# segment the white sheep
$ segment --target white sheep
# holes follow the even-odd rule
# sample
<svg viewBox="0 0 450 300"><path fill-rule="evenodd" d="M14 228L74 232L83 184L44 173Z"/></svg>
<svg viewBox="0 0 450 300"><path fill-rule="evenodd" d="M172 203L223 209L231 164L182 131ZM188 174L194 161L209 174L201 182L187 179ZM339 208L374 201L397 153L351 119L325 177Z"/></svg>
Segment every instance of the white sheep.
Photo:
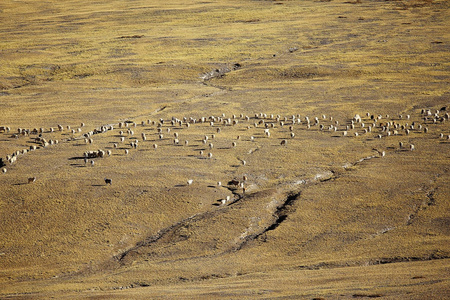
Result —
<svg viewBox="0 0 450 300"><path fill-rule="evenodd" d="M188 181L187 179L187 184L190 185L192 185L193 181L194 180L190 179Z"/></svg>

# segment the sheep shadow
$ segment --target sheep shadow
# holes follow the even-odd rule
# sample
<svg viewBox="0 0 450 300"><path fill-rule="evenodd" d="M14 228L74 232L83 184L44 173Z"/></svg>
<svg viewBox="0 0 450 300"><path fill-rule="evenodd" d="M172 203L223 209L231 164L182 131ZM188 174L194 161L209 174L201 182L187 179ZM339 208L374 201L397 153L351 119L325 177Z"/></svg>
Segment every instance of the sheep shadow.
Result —
<svg viewBox="0 0 450 300"><path fill-rule="evenodd" d="M70 166L81 168L82 167L86 167L86 165L80 164L70 164Z"/></svg>
<svg viewBox="0 0 450 300"><path fill-rule="evenodd" d="M69 160L84 160L85 157L71 157L69 158L67 159Z"/></svg>

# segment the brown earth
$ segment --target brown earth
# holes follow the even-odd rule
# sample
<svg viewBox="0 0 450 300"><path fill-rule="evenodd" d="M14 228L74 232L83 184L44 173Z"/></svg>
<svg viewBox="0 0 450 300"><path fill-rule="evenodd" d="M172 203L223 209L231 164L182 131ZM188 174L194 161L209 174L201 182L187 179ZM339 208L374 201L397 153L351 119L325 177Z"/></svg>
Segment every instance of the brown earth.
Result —
<svg viewBox="0 0 450 300"><path fill-rule="evenodd" d="M0 177L0 299L91 298L95 299L200 298L329 299L352 298L415 299L445 299L450 297L449 188L450 145L449 108L449 4L445 1L156 1L102 1L1 1L0 6L0 126L10 127L10 131L0 131L0 155L5 165ZM104 157L84 159L85 151L105 151ZM35 140L41 127L47 144ZM96 130L88 143L83 134ZM351 128L356 113L363 119ZM245 190L230 183L234 180L244 184ZM19 134L17 129L30 130L29 134ZM31 145L38 149L23 154ZM264 133L266 123L271 137ZM6 158L18 157L12 164Z"/></svg>

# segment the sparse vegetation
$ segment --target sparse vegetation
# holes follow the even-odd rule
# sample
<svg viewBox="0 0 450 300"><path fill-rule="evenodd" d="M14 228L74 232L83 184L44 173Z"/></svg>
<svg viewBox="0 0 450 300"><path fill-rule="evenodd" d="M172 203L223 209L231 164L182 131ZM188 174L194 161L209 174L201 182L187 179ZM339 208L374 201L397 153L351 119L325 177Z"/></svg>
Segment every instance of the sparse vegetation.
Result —
<svg viewBox="0 0 450 300"><path fill-rule="evenodd" d="M209 2L121 0L102 2L71 0L23 3L8 1L0 3L0 57L0 112L0 298L100 297L132 299L165 297L174 298L304 298L309 299L356 298L444 299L450 296L448 269L450 260L449 235L449 104L449 4L445 1L223 1Z"/></svg>

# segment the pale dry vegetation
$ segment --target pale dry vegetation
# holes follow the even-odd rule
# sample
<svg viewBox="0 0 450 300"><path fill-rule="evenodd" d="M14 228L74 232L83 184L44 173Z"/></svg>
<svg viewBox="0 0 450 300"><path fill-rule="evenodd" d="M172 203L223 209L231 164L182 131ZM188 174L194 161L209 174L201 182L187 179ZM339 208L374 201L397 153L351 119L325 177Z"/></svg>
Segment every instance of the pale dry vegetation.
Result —
<svg viewBox="0 0 450 300"><path fill-rule="evenodd" d="M449 149L450 145L449 108L449 4L445 1L210 1L105 1L3 1L0 5L0 126L9 126L10 132L0 130L0 155L5 165L0 177L0 298L8 298L180 298L288 298L325 299L375 297L407 299L449 298ZM84 152L102 149L112 154L84 160ZM12 165L5 158L32 146L38 149L19 155ZM36 141L39 133L19 134L18 129L43 129L42 140ZM83 137L85 133L113 125L114 129ZM350 128L355 113L361 115L364 128L357 122ZM224 124L222 119L238 120L237 124ZM232 184L231 180L242 182L246 190ZM266 136L264 122L268 124L270 137ZM292 125L292 115L302 123ZM171 125L172 117L183 121ZM410 129L394 128L395 123ZM378 117L377 126L368 130ZM389 130L381 130L390 121Z"/></svg>

